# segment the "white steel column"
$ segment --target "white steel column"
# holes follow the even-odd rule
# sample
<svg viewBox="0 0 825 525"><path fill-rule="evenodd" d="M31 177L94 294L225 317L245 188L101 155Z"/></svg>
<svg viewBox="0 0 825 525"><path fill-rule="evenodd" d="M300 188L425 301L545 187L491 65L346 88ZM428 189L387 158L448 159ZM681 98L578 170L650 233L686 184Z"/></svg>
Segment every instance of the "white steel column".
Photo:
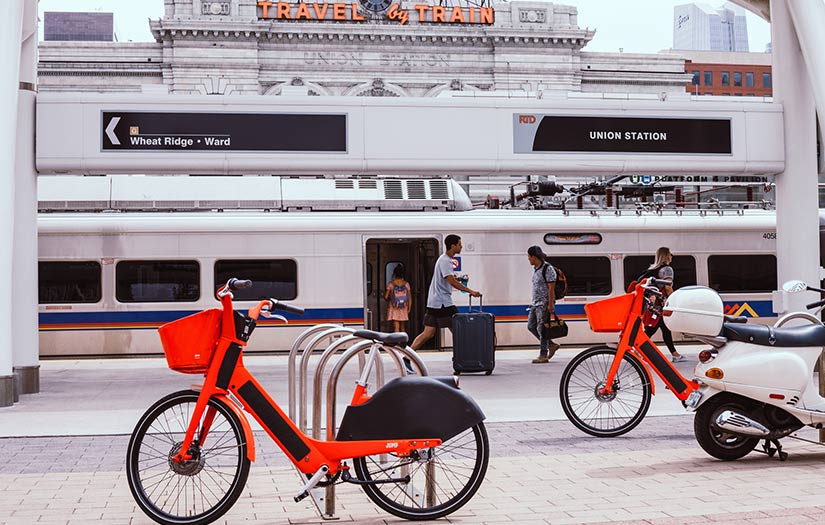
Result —
<svg viewBox="0 0 825 525"><path fill-rule="evenodd" d="M801 279L815 286L819 284L819 239L815 107L812 87L788 6L789 0L771 0L771 27L773 54L773 96L775 101L783 104L784 112L785 171L776 177L778 284L791 279ZM793 310L804 310L804 305L819 298L817 294L809 293L788 294L788 309Z"/></svg>
<svg viewBox="0 0 825 525"><path fill-rule="evenodd" d="M37 70L37 0L24 0L20 61L14 203L14 244L11 288L14 304L12 315L12 352L15 387L22 394L39 393L38 299L37 252L37 178L35 166L35 113Z"/></svg>
<svg viewBox="0 0 825 525"><path fill-rule="evenodd" d="M787 2L790 11L803 56L807 67L819 118L820 128L825 130L825 30L825 1L821 0L800 2Z"/></svg>
<svg viewBox="0 0 825 525"><path fill-rule="evenodd" d="M23 4L23 0L5 0L0 3L0 102L0 173L0 275L5 283L0 294L0 406L10 406L14 401L14 383L12 373L12 315L14 299L11 294L13 239L14 172L17 118L18 83Z"/></svg>

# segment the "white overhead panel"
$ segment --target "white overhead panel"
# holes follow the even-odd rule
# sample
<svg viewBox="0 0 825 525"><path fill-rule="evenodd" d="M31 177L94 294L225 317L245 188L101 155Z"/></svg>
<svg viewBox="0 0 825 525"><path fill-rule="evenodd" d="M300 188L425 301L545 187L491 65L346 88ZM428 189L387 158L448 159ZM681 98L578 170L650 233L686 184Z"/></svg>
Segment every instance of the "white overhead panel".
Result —
<svg viewBox="0 0 825 525"><path fill-rule="evenodd" d="M166 95L79 95L42 93L37 100L37 166L40 173L108 174L127 173L179 173L308 175L351 174L422 176L505 174L509 175L650 173L655 174L770 174L783 171L782 106L754 101L714 100L606 100L553 98L540 100L380 98L362 97L221 97Z"/></svg>

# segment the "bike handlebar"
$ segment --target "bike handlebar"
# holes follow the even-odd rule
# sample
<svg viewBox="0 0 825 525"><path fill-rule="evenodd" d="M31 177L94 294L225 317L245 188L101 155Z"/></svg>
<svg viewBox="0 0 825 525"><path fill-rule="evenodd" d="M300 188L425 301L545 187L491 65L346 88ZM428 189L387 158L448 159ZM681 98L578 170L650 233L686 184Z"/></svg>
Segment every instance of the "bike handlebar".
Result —
<svg viewBox="0 0 825 525"><path fill-rule="evenodd" d="M303 315L305 313L304 309L296 306L281 302L275 299L270 299L270 310L277 309L285 311L299 315Z"/></svg>
<svg viewBox="0 0 825 525"><path fill-rule="evenodd" d="M252 280L243 280L235 278L230 278L227 282L227 286L231 291L235 291L241 289L249 289L252 285Z"/></svg>
<svg viewBox="0 0 825 525"><path fill-rule="evenodd" d="M806 309L811 309L823 306L825 306L825 299L818 301L806 305Z"/></svg>

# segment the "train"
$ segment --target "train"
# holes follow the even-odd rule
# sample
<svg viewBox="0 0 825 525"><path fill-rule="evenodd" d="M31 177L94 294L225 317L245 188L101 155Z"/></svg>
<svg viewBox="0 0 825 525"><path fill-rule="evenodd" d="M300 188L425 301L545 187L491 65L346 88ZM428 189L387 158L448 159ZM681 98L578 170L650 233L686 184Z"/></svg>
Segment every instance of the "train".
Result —
<svg viewBox="0 0 825 525"><path fill-rule="evenodd" d="M651 262L660 245L672 248L676 288L696 284L709 286L721 293L727 314L755 318L756 322L774 322L771 293L776 287L776 214L770 210L599 210L432 209L376 211L283 211L271 210L80 212L55 211L39 213L39 339L41 357L118 356L160 355L162 351L156 329L162 324L216 305L215 290L230 277L252 279L254 287L236 293L236 308L249 308L262 297L273 297L306 308L305 316L287 315L288 323L262 319L249 345L250 353L286 351L307 326L327 322L390 332L383 292L395 266L403 263L412 290L410 320L406 329L413 338L422 328L427 292L435 261L444 250L443 240L449 233L461 236L464 249L453 261L454 272L468 278L468 286L483 293L479 307L496 316L496 346L533 347L538 344L526 328L532 270L525 255L529 246L538 244L567 277L568 294L557 303L557 313L569 323L569 335L562 343L581 345L612 341L611 334L591 332L583 309L586 303L625 293L626 288ZM442 350L452 345L450 332L443 329L431 346ZM470 308L470 296L455 290L453 297L461 312Z"/></svg>

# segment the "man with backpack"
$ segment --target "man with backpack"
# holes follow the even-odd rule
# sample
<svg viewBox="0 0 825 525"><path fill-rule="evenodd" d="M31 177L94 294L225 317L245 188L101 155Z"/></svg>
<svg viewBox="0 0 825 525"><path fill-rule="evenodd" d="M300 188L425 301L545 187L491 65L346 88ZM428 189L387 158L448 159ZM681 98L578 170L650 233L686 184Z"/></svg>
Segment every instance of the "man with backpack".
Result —
<svg viewBox="0 0 825 525"><path fill-rule="evenodd" d="M540 353L538 357L532 360L533 364L548 363L560 346L549 338L543 328L545 324L555 312L556 287L557 273L554 267L548 263L541 247L534 245L529 248L527 252L529 262L534 269L532 279L532 299L528 321L528 330L540 341Z"/></svg>

